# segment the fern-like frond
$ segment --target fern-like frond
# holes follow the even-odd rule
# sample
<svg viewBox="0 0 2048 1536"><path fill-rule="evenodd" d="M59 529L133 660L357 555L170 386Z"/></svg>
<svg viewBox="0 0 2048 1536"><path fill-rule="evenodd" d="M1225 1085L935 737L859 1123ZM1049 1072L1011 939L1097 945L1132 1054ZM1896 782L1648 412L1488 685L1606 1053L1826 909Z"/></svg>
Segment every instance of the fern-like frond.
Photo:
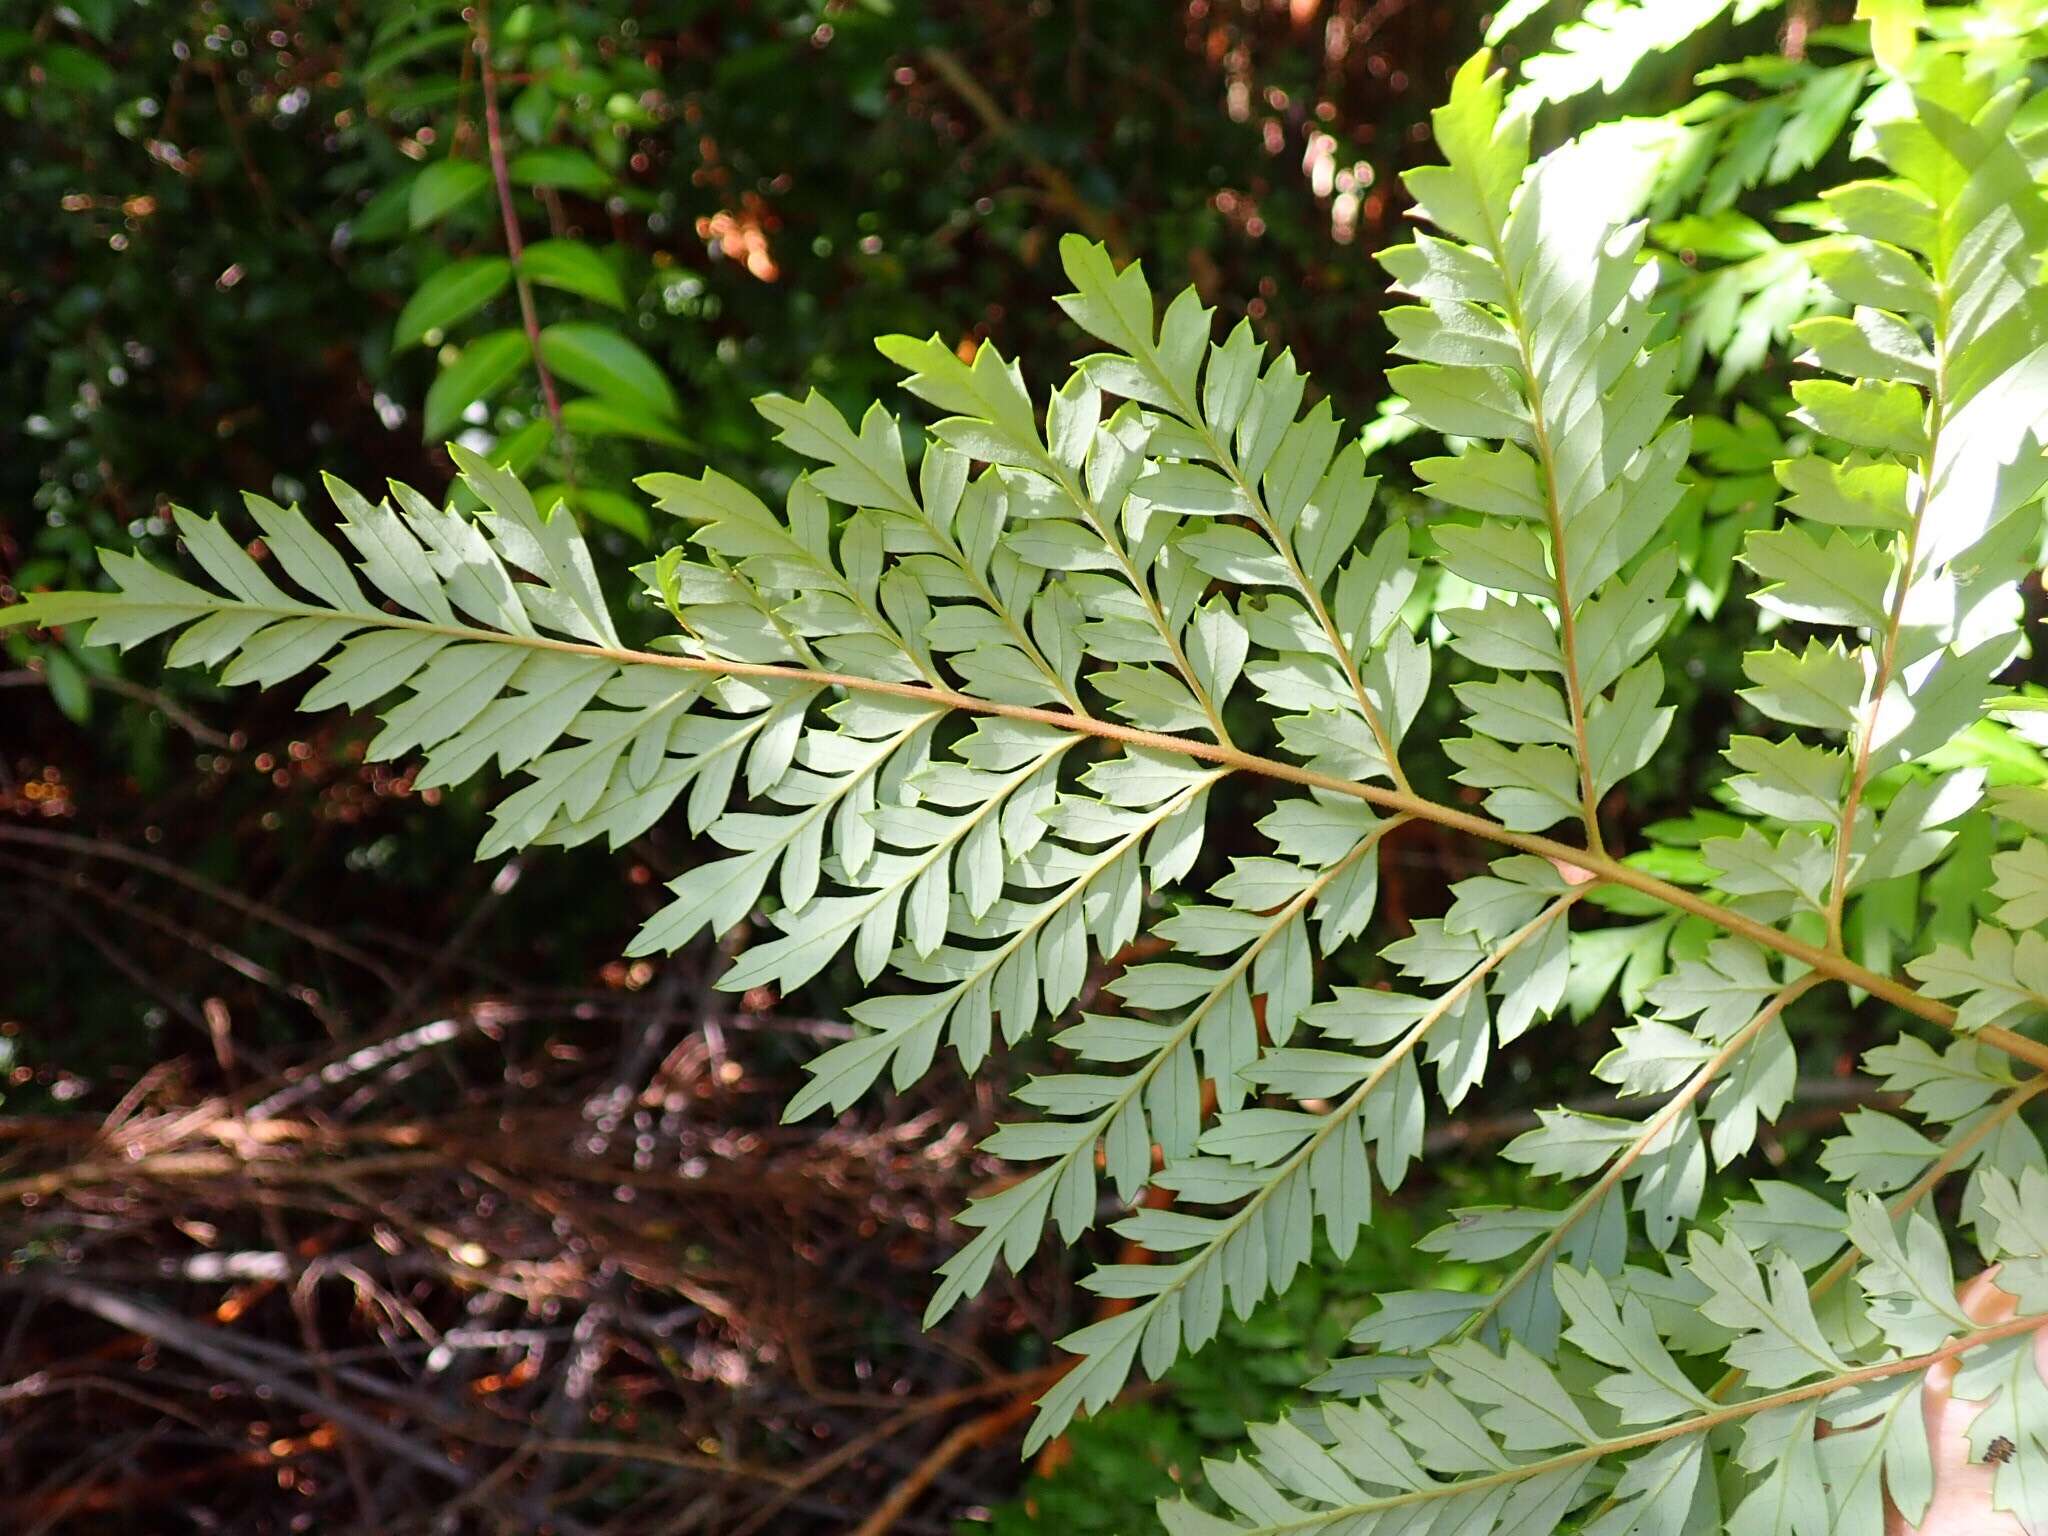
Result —
<svg viewBox="0 0 2048 1536"><path fill-rule="evenodd" d="M984 1146L1013 1172L970 1208L929 1307L934 1320L1033 1257L1050 1226L1069 1244L1102 1221L1153 1261L1100 1267L1083 1282L1111 1305L1063 1342L1073 1362L1043 1398L1034 1446L1285 1288L1323 1240L1340 1257L1421 1158L1431 1103L1469 1105L1501 1050L1562 1013L1586 1022L1613 996L1632 1014L1595 1070L1620 1093L1616 1114L1550 1109L1505 1154L1570 1198L1459 1209L1418 1251L1506 1276L1488 1292L1395 1291L1357 1326L1319 1412L1253 1431L1254 1458L1209 1468L1229 1520L1171 1506L1176 1532L1637 1532L1861 1530L1882 1498L1925 1504L1913 1430L1919 1374L1947 1362L2015 1453L1999 1496L2040 1521L2047 1454L2023 1334L2048 1314L2041 1147L2026 1112L2048 1085L2048 766L2015 750L2037 709L1994 683L2020 646L2018 579L2041 548L2048 386L2048 204L2035 177L2041 109L1985 71L1906 49L1912 71L1875 94L1860 135L1885 172L1827 194L1829 229L1799 248L1836 309L1798 325L1810 362L1790 429L1758 413L1705 429L1702 462L1758 504L1743 553L1765 621L1714 806L1654 825L1637 855L1609 851L1610 796L1655 757L1672 719L1659 645L1681 610L1712 611L1673 394L1684 342L1662 340L1638 207L1658 174L1654 148L1608 133L1532 158L1525 108L1475 59L1434 119L1445 162L1410 174L1424 231L1382 258L1409 304L1392 311L1403 426L1448 440L1418 466L1425 495L1378 517L1365 447L1246 324L1221 337L1192 289L1160 305L1140 268L1068 239L1064 307L1097 349L1043 393L995 348L885 337L913 395L941 413L913 459L894 416L772 395L760 408L805 467L775 506L715 470L642 482L682 541L637 571L662 634L640 649L623 639L571 518L544 514L510 472L453 449L476 512L328 483L353 564L298 511L250 499L260 547L183 511L176 525L208 586L109 553L110 592L35 595L0 624L89 625L88 640L125 646L172 633L171 660L265 686L320 670L301 702L377 712L376 758L421 757L423 785L508 773L480 851L633 838L671 814L717 851L680 877L630 947L653 954L762 919L718 985L789 991L844 955L867 983L851 1038L816 1057L787 1113L841 1112L879 1083L911 1087L948 1048L969 1071L1043 1027L1058 1054ZM1801 999L1837 984L1949 1036L1886 1038L1862 1062L1898 1105L1853 1110L1817 1154L1835 1198L1774 1177L1702 1223L1710 1167L1738 1166L1796 1089ZM1492 861L1365 954L1388 837L1412 821L1485 844ZM1963 1304L1932 1210L1947 1181L2023 1316L1988 1327ZM1442 646L1464 728L1442 745L1472 803L1417 793L1403 756ZM1725 13L1614 4L1580 25L1642 41ZM1207 851L1217 785L1257 774L1276 797ZM1773 459L1783 518L1755 490Z"/></svg>
<svg viewBox="0 0 2048 1536"><path fill-rule="evenodd" d="M1591 0L1578 18L1558 28L1547 49L1533 54L1523 65L1524 83L1516 88L1514 106L1525 111L1599 91L1610 94L1620 91L1645 60L1678 47L1701 31L1728 17L1739 23L1776 7L1782 0ZM1497 22L1490 43L1505 29Z"/></svg>
<svg viewBox="0 0 2048 1536"><path fill-rule="evenodd" d="M1424 1113L1418 1054L1435 1063L1441 1095L1453 1108L1483 1073L1494 1031L1486 983L1498 976L1512 1006L1547 1012L1523 990L1541 981L1510 969L1516 957L1562 937L1564 916L1583 891L1546 892L1539 884L1537 914L1489 944L1469 934L1410 939L1411 973L1438 980L1447 968L1462 971L1442 992L1428 998L1369 992L1307 1010L1322 1031L1350 1044L1390 1042L1379 1056L1315 1049L1277 1048L1243 1071L1248 1080L1304 1098L1334 1098L1334 1106L1319 1113L1258 1107L1223 1114L1198 1143L1196 1156L1170 1162L1157 1181L1185 1204L1231 1207L1225 1215L1199 1216L1178 1209L1142 1208L1116 1226L1118 1233L1155 1253L1186 1253L1179 1262L1098 1269L1085 1283L1095 1292L1136 1304L1061 1340L1081 1361L1046 1394L1029 1442L1034 1446L1061 1428L1078 1406L1099 1407L1118 1391L1136 1359L1157 1377L1185 1347L1198 1348L1215 1335L1226 1300L1243 1316L1307 1262L1318 1222L1337 1254L1348 1254L1372 1210L1372 1167L1394 1189L1420 1151Z"/></svg>

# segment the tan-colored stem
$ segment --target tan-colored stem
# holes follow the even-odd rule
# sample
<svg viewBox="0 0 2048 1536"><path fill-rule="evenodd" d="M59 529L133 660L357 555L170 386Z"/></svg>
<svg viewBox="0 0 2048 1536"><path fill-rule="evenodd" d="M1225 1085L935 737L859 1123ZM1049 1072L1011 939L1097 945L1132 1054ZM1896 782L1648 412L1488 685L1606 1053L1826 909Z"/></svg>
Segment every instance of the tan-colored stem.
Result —
<svg viewBox="0 0 2048 1536"><path fill-rule="evenodd" d="M1358 798L1379 807L1582 870L1596 882L1633 890L1789 957L1925 1020L1957 1030L1957 1010L1833 951L1809 943L1608 856L1536 834L1517 832L1481 816L1396 789L1356 782L1238 749L1044 708L996 703L950 690L784 665L681 656L435 623L382 612L344 613L312 606L240 604L246 608L291 617L351 618L363 623L586 656L623 665L663 667L811 687L835 687L922 702L957 711L1032 721L1134 746L1215 763L1227 769ZM1971 1031L1972 1038L2048 1072L2048 1045L1997 1026Z"/></svg>

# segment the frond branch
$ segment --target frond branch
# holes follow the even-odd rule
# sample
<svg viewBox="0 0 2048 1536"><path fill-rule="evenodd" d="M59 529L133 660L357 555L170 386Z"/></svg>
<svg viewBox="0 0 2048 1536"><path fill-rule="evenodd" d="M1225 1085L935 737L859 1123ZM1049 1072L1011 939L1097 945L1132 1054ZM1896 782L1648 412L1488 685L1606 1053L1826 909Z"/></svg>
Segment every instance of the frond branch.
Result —
<svg viewBox="0 0 2048 1536"><path fill-rule="evenodd" d="M1936 1349L1843 1372L1633 1434L1589 1443L1540 1460L1518 1464L1497 1472L1432 1485L1408 1492L1331 1507L1296 1519L1243 1529L1242 1536L1284 1536L1333 1529L1338 1523L1509 1485L1690 1435L1705 1434L1771 1410L1823 1399L1843 1390L1894 1377L1921 1373L1973 1351L2048 1326L2048 1313L2033 1313L1957 1336Z"/></svg>
<svg viewBox="0 0 2048 1536"><path fill-rule="evenodd" d="M1904 615L1912 587L1921 532L1934 488L1938 449L1947 412L1945 393L1950 354L1947 336L1950 297L1946 283L1935 284L1936 312L1932 319L1934 379L1928 393L1928 437L1917 494L1903 542L1900 565L1873 676L1858 720L1851 776L1836 833L1825 917L1830 948L1841 949L1843 942L1842 926L1849 885L1849 865L1855 824L1871 774L1880 710L1896 673Z"/></svg>
<svg viewBox="0 0 2048 1536"><path fill-rule="evenodd" d="M1427 1011L1375 1062L1371 1071L1345 1099L1324 1115L1315 1130L1289 1156L1261 1171L1265 1181L1205 1240L1200 1250L1182 1264L1174 1278L1133 1309L1133 1320L1155 1314L1180 1293L1203 1267L1224 1257L1233 1238L1255 1219L1276 1193L1288 1188L1294 1175L1306 1167L1331 1135L1353 1120L1377 1089L1415 1052L1438 1024L1457 1010L1516 951L1565 915L1589 890L1582 885L1563 893L1506 938L1454 983L1432 999ZM1047 1392L1035 1436L1044 1435L1049 1421L1069 1412L1077 1392L1074 1377Z"/></svg>
<svg viewBox="0 0 2048 1536"><path fill-rule="evenodd" d="M523 635L417 619L378 611L349 612L312 605L224 603L219 606L286 619L322 617L469 640L525 647L627 664L891 696L952 710L1031 721L1129 745L1196 758L1225 768L1361 799L1384 810L1421 820L1584 871L1594 882L1626 888L1764 946L1943 1028L1957 1030L1958 1011L1907 984L1609 856L1537 834L1514 832L1489 818L1406 791L1354 781L1218 743L1204 742L1065 711L999 703L951 690L790 665L674 655L531 634ZM5 623L61 624L91 618L115 595L58 593L34 598L0 615ZM2048 1072L2048 1046L1998 1025L1974 1030L1970 1037Z"/></svg>
<svg viewBox="0 0 2048 1536"><path fill-rule="evenodd" d="M2048 1087L2048 1075L2038 1075L2006 1094L1997 1106L1983 1115L1965 1134L1953 1141L1919 1178L1887 1205L1887 1214L1896 1223L1936 1189L1953 1172L1966 1163L1981 1144ZM1863 1253L1852 1242L1809 1287L1809 1301L1818 1301L1852 1273ZM1731 1368L1707 1393L1719 1402L1742 1381L1745 1372Z"/></svg>
<svg viewBox="0 0 2048 1536"><path fill-rule="evenodd" d="M1209 730L1224 747L1232 744L1217 701L1212 699L1149 582L1145 580L1111 523L1099 515L1097 508L1072 473L1050 453L1041 453L1040 470L1054 480L1091 530L1101 538L1125 580L1144 605L1148 618L1168 651L1174 671L1186 685L1207 718Z"/></svg>
<svg viewBox="0 0 2048 1536"><path fill-rule="evenodd" d="M1173 401L1174 414L1201 437L1205 449L1243 497L1249 514L1285 561L1292 583L1307 605L1343 671L1362 714L1386 762L1389 774L1398 790L1406 792L1410 785L1401 767L1395 738L1369 695L1351 647L1347 645L1326 604L1322 592L1301 565L1289 539L1272 516L1257 485L1245 473L1227 444L1212 428L1192 402L1185 400L1167 372L1148 357L1146 363L1155 380Z"/></svg>
<svg viewBox="0 0 2048 1536"><path fill-rule="evenodd" d="M1517 350L1528 397L1530 426L1543 483L1543 510L1555 582L1561 667L1580 788L1581 810L1589 851L1597 855L1606 852L1599 821L1585 694L1578 657L1577 624L1568 570L1564 512L1559 495L1560 475L1534 347L1534 339L1517 284L1503 262L1502 308ZM1491 250L1498 254L1506 249L1506 232L1486 208Z"/></svg>
<svg viewBox="0 0 2048 1536"><path fill-rule="evenodd" d="M1637 1162L1775 1019L1800 997L1829 979L1810 971L1783 988L1707 1059L1658 1111L1647 1120L1637 1135L1571 1205L1559 1223L1544 1236L1525 1260L1458 1331L1466 1337L1483 1327L1558 1249L1572 1229L1614 1189Z"/></svg>

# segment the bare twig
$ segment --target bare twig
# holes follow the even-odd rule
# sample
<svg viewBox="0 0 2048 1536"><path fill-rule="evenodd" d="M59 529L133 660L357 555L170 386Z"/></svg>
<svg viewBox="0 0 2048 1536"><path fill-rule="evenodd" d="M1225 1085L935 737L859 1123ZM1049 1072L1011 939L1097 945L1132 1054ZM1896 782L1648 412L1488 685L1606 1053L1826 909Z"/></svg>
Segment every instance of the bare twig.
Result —
<svg viewBox="0 0 2048 1536"><path fill-rule="evenodd" d="M0 825L0 841L39 847L126 864L184 885L218 903L293 936L314 947L367 971L395 992L400 988L396 977L382 962L333 935L164 859L108 841L37 828Z"/></svg>
<svg viewBox="0 0 2048 1536"><path fill-rule="evenodd" d="M1026 168L1045 188L1049 201L1087 235L1104 243L1120 262L1129 259L1128 243L1116 218L1088 201L1065 173L1031 149L1017 131L1011 119L956 55L941 46L924 48L922 58L969 107L988 130L1020 157Z"/></svg>
<svg viewBox="0 0 2048 1536"><path fill-rule="evenodd" d="M94 1315L113 1326L141 1336L234 1379L268 1391L273 1397L322 1416L385 1454L460 1487L468 1487L475 1479L465 1470L421 1445L416 1438L396 1433L374 1419L252 1361L237 1350L218 1341L218 1332L70 1278L40 1277L7 1281L10 1286L34 1289Z"/></svg>
<svg viewBox="0 0 2048 1536"><path fill-rule="evenodd" d="M234 745L232 737L214 730L161 692L119 676L85 672L83 676L88 685L147 705L201 744L220 750L228 750ZM42 687L46 685L46 675L34 667L0 672L0 687Z"/></svg>

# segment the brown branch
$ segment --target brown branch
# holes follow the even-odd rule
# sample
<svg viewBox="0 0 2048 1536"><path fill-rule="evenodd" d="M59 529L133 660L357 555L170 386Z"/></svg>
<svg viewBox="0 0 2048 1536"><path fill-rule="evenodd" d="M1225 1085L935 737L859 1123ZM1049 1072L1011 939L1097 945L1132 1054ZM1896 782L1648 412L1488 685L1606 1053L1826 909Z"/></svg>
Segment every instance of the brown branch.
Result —
<svg viewBox="0 0 2048 1536"><path fill-rule="evenodd" d="M475 1481L469 1472L420 1445L415 1438L393 1431L380 1422L260 1365L213 1338L217 1331L68 1278L13 1282L96 1316L112 1326L152 1340L203 1365L321 1417L380 1452L418 1470L465 1488Z"/></svg>
<svg viewBox="0 0 2048 1536"><path fill-rule="evenodd" d="M235 743L231 737L214 730L161 693L125 678L87 672L82 675L88 685L145 704L163 714L165 718L202 744L221 750L231 749ZM0 673L0 687L42 687L47 681L45 673L32 667Z"/></svg>
<svg viewBox="0 0 2048 1536"><path fill-rule="evenodd" d="M1036 1399L1028 1394L1020 1394L1009 1402L956 1428L917 1464L870 1513L853 1532L851 1536L884 1536L926 1490L959 1457L967 1452L993 1443L1032 1414ZM1081 1357L1077 1357L1058 1368L1053 1379L1065 1374Z"/></svg>
<svg viewBox="0 0 2048 1536"><path fill-rule="evenodd" d="M1031 149L1019 135L1012 120L955 54L940 46L930 46L922 51L923 59L968 106L988 130L1012 149L1045 189L1049 203L1067 215L1082 232L1104 243L1120 262L1130 259L1127 242L1116 218L1091 204L1064 173Z"/></svg>
<svg viewBox="0 0 2048 1536"><path fill-rule="evenodd" d="M532 289L523 269L524 244L513 199L497 97L497 78L492 58L488 0L477 0L471 16L475 30L475 50L480 62L487 146L521 315L549 418L554 427L558 445L566 461L570 452L556 384L543 358L541 334Z"/></svg>
<svg viewBox="0 0 2048 1536"><path fill-rule="evenodd" d="M393 991L401 990L396 976L381 962L352 945L272 907L158 857L110 841L36 828L0 826L0 840L117 862L169 879L236 911L286 933L369 972Z"/></svg>

